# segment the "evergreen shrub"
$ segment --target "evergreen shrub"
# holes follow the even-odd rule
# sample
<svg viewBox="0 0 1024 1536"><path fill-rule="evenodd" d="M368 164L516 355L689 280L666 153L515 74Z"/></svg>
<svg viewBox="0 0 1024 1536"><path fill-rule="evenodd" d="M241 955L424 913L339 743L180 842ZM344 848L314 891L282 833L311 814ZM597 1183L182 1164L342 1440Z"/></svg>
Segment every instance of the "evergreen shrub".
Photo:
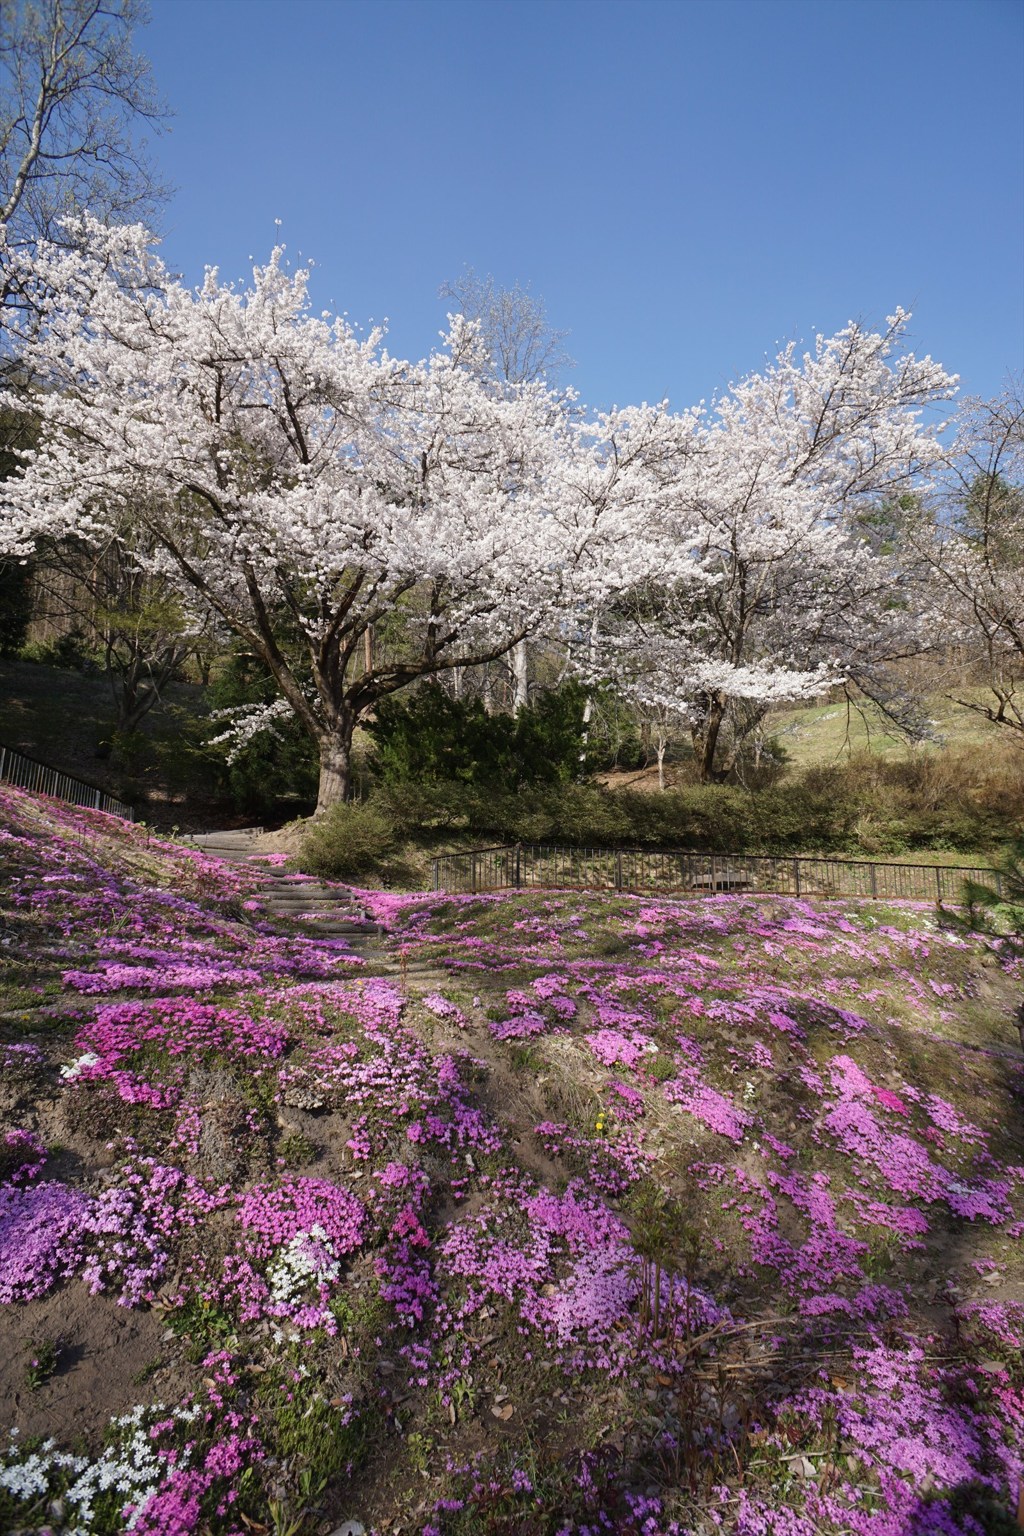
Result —
<svg viewBox="0 0 1024 1536"><path fill-rule="evenodd" d="M480 699L455 700L437 683L425 684L410 692L382 698L366 728L373 742L373 768L382 784L428 786L460 783L491 791L516 791L533 786L566 783L579 776L584 766L583 714L587 692L579 685L571 682L543 693L515 715L487 713Z"/></svg>
<svg viewBox="0 0 1024 1536"><path fill-rule="evenodd" d="M383 809L371 802L350 802L337 804L324 814L311 822L301 847L300 866L306 872L328 879L349 880L365 874L392 851L397 841L395 827Z"/></svg>

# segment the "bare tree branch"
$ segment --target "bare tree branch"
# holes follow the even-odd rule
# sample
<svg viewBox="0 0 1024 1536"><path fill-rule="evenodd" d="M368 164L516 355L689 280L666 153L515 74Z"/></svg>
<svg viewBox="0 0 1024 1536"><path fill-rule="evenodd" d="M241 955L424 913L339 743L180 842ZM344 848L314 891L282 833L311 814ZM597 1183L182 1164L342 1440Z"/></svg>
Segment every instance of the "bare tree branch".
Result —
<svg viewBox="0 0 1024 1536"><path fill-rule="evenodd" d="M5 0L0 9L0 222L7 225L8 240L19 242L58 235L60 219L85 206L102 219L150 218L165 193L152 176L138 132L143 123L158 127L167 114L153 90L148 62L133 51L133 31L148 18L142 0Z"/></svg>

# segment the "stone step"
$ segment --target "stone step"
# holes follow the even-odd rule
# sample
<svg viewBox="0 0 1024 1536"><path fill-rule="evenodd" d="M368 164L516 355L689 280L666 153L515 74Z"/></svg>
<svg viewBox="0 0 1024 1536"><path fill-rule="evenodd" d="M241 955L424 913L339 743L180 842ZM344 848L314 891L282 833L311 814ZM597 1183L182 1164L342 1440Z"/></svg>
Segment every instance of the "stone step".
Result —
<svg viewBox="0 0 1024 1536"><path fill-rule="evenodd" d="M364 926L374 927L363 910L358 908L306 909L295 909L287 911L280 911L273 908L267 908L268 915L282 922L293 922L302 927L315 926L331 921L342 921Z"/></svg>
<svg viewBox="0 0 1024 1536"><path fill-rule="evenodd" d="M355 925L338 922L324 922L313 925L309 924L302 925L298 936L314 937L319 938L326 936L343 936L354 940L377 941L377 934L360 925Z"/></svg>
<svg viewBox="0 0 1024 1536"><path fill-rule="evenodd" d="M268 914L282 920L348 920L364 923L368 920L363 909L355 905L311 906L294 905L283 908L267 902L266 909Z"/></svg>
<svg viewBox="0 0 1024 1536"><path fill-rule="evenodd" d="M217 859L223 862L239 866L248 866L248 851L243 849L207 846L199 850L209 857Z"/></svg>
<svg viewBox="0 0 1024 1536"><path fill-rule="evenodd" d="M262 828L252 828L221 831L204 834L195 834L185 839L190 844L205 849L213 847L244 848L251 848L253 844L262 834Z"/></svg>
<svg viewBox="0 0 1024 1536"><path fill-rule="evenodd" d="M268 914L283 921L300 921L304 927L309 924L318 925L327 921L347 921L376 930L377 925L369 919L363 908L353 905L339 905L331 907L290 907L284 910L268 904L266 908Z"/></svg>

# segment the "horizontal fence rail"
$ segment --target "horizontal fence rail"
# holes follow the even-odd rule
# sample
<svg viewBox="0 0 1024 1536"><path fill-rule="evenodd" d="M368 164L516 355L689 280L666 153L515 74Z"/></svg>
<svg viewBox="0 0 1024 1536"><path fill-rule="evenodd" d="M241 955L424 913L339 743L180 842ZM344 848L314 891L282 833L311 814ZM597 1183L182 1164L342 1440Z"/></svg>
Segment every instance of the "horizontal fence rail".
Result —
<svg viewBox="0 0 1024 1536"><path fill-rule="evenodd" d="M641 893L689 893L756 892L797 896L860 896L869 898L960 902L965 879L994 884L1001 895L1001 876L990 868L886 863L829 858L757 856L521 844L441 854L432 859L432 889L457 894L532 888L610 890Z"/></svg>
<svg viewBox="0 0 1024 1536"><path fill-rule="evenodd" d="M135 820L132 807L97 787L64 772L41 763L9 748L0 746L0 781L31 792L51 796L73 804L98 810L130 820Z"/></svg>

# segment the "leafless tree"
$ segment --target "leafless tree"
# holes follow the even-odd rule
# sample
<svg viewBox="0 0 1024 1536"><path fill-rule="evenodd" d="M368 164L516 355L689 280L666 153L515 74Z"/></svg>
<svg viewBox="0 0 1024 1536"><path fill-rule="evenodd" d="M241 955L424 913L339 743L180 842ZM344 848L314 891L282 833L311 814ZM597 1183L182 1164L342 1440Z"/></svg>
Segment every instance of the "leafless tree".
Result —
<svg viewBox="0 0 1024 1536"><path fill-rule="evenodd" d="M466 268L460 277L441 286L440 297L453 301L459 313L479 323L482 337L491 358L494 378L498 381L519 384L545 378L553 382L562 370L572 366L572 359L563 347L569 332L555 329L549 323L543 301L518 283L510 288L499 287L491 274L480 278L472 268Z"/></svg>
<svg viewBox="0 0 1024 1536"><path fill-rule="evenodd" d="M13 312L32 314L11 274L3 249L31 243L39 238L67 239L61 220L85 207L98 217L115 221L137 218L150 223L167 189L158 183L146 159L145 127L159 127L167 113L153 89L149 62L133 50L133 33L149 14L141 0L0 0L0 225L5 226L0 244L0 335L9 358L18 351Z"/></svg>
<svg viewBox="0 0 1024 1536"><path fill-rule="evenodd" d="M167 113L153 89L148 61L133 51L133 33L148 17L141 0L0 0L0 227L0 368L9 386L26 387L31 382L20 376L18 339L23 327L33 325L36 313L14 280L5 253L41 238L65 240L62 218L86 207L99 218L151 220L166 193L149 168L140 129L160 126ZM138 702L148 697L149 675L133 687L124 668L113 668L112 676L122 676L137 704L127 704L124 690L115 689L119 708L133 715ZM48 578L44 565L37 563L37 579ZM0 464L0 478L11 472L11 464Z"/></svg>
<svg viewBox="0 0 1024 1536"><path fill-rule="evenodd" d="M148 18L140 0L2 0L0 7L0 220L17 239L54 235L57 220L75 208L88 207L97 217L151 217L163 191L153 180L137 130L145 124L158 125L167 113L153 91L149 62L133 51L133 31Z"/></svg>
<svg viewBox="0 0 1024 1536"><path fill-rule="evenodd" d="M947 488L937 528L928 544L935 606L947 640L958 640L964 650L968 678L985 685L981 695L965 685L949 687L949 696L957 704L1024 737L1024 390L1018 378L994 401L968 401L949 466Z"/></svg>

